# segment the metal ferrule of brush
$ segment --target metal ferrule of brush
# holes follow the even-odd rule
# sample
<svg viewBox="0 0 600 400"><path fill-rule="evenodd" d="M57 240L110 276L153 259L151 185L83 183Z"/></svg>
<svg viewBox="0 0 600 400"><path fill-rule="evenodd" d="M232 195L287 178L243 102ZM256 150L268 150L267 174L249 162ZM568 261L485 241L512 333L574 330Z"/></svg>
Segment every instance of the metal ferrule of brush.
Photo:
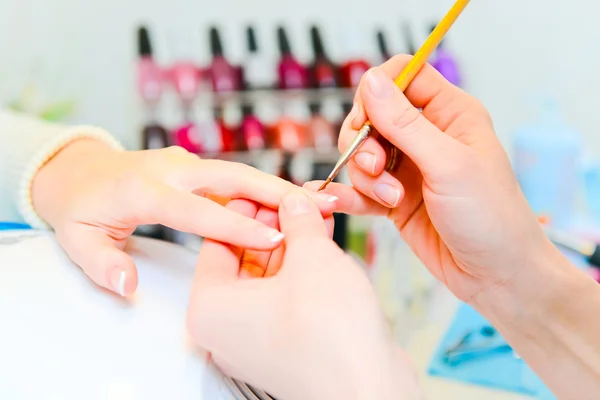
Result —
<svg viewBox="0 0 600 400"><path fill-rule="evenodd" d="M328 180L332 181L338 174L347 164L370 135L373 130L373 126L370 124L365 124L358 132L354 139L339 159L331 174L329 176Z"/></svg>

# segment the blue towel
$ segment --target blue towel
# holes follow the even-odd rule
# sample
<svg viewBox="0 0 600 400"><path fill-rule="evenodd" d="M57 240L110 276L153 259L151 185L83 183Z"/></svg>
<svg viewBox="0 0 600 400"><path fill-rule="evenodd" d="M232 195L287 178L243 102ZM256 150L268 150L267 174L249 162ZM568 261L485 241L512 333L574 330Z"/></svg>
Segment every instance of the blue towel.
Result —
<svg viewBox="0 0 600 400"><path fill-rule="evenodd" d="M28 225L19 223L7 222L1 222L0 220L0 231L7 230L28 230L32 228Z"/></svg>
<svg viewBox="0 0 600 400"><path fill-rule="evenodd" d="M429 371L431 375L496 389L505 390L532 396L537 399L544 400L552 400L557 399L530 368L521 360L515 357L512 352L499 352L453 366L444 361L444 353L447 348L455 344L469 332L477 332L484 326L490 326L489 322L471 307L462 303L450 327L438 347L430 364ZM564 254L577 266L584 268L588 266L586 260L581 256L572 252L565 251Z"/></svg>
<svg viewBox="0 0 600 400"><path fill-rule="evenodd" d="M471 307L462 303L453 322L437 349L429 368L429 373L432 375L497 389L506 390L528 395L535 395L538 391L528 383L527 366L523 361L515 357L512 352L500 352L452 366L444 362L444 353L447 348L455 344L469 332L478 332L482 327L491 325Z"/></svg>

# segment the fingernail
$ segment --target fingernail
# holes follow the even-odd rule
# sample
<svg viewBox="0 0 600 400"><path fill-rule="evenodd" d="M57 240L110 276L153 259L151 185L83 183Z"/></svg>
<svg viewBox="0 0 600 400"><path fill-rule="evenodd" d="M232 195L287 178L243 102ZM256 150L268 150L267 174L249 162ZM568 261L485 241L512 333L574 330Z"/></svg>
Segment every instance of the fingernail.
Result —
<svg viewBox="0 0 600 400"><path fill-rule="evenodd" d="M359 152L355 157L357 164L364 170L369 173L374 175L375 173L376 162L377 160L376 156L370 153L364 152Z"/></svg>
<svg viewBox="0 0 600 400"><path fill-rule="evenodd" d="M264 233L267 238L272 242L277 243L281 242L284 238L284 234L275 229L271 228L266 228Z"/></svg>
<svg viewBox="0 0 600 400"><path fill-rule="evenodd" d="M400 189L391 185L387 184L377 184L374 189L374 192L377 197L384 202L393 207L397 206L400 198Z"/></svg>
<svg viewBox="0 0 600 400"><path fill-rule="evenodd" d="M308 197L303 193L299 191L293 191L285 196L282 200L282 205L285 212L288 216L297 216L309 213L311 208L309 197Z"/></svg>
<svg viewBox="0 0 600 400"><path fill-rule="evenodd" d="M312 196L321 201L325 201L329 203L333 203L340 199L337 196L329 195L325 193L311 193Z"/></svg>
<svg viewBox="0 0 600 400"><path fill-rule="evenodd" d="M378 68L373 68L375 69L370 70L366 79L369 89L375 98L383 100L389 99L393 97L395 87L393 81L382 73Z"/></svg>
<svg viewBox="0 0 600 400"><path fill-rule="evenodd" d="M115 269L111 274L111 284L114 291L123 297L125 297L125 291L126 275L125 271L119 269Z"/></svg>

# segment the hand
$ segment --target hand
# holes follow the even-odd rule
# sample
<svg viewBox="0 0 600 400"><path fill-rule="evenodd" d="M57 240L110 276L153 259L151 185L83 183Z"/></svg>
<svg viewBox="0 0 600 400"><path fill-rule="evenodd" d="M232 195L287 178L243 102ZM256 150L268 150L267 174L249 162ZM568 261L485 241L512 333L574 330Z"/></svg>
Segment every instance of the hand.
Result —
<svg viewBox="0 0 600 400"><path fill-rule="evenodd" d="M269 258L269 254L249 251L208 240L201 249L188 314L189 331L197 344L210 352L214 361L226 374L265 390L281 400L302 399L416 399L418 392L413 373L395 346L367 276L351 258L332 242L317 207L305 193L297 190L284 197L279 212L279 222L285 236L285 253ZM275 221L248 201L232 201L228 207L251 217ZM272 268L280 271L270 278L243 278L249 262L252 269L265 270Z"/></svg>
<svg viewBox="0 0 600 400"><path fill-rule="evenodd" d="M174 229L253 249L274 249L282 243L283 235L277 230L227 209L206 197L235 198L247 198L276 209L283 195L296 186L283 180L259 171L246 165L215 160L203 160L179 147L135 152L117 152L96 140L80 140L69 145L39 171L34 180L32 190L34 206L42 218L54 228L59 242L74 262L80 266L97 284L123 295L130 295L137 288L137 272L132 259L123 251L127 239L140 224L161 224ZM323 194L315 198L323 213L330 215L335 207L334 198Z"/></svg>
<svg viewBox="0 0 600 400"><path fill-rule="evenodd" d="M519 187L508 159L495 133L489 114L480 102L449 83L429 65L422 70L404 94L394 85L393 80L410 60L409 56L398 56L365 74L357 92L354 110L344 123L339 143L339 149L343 151L368 117L380 134L404 153L400 163L393 172L383 171L387 156L380 142L370 138L347 167L353 188L337 184L330 185L326 192L339 197L338 210L350 213L385 215L393 221L408 244L432 273L449 287L457 297L469 303L478 292L491 288L509 284L536 256L549 250L552 246L543 234ZM314 189L318 182L307 186Z"/></svg>

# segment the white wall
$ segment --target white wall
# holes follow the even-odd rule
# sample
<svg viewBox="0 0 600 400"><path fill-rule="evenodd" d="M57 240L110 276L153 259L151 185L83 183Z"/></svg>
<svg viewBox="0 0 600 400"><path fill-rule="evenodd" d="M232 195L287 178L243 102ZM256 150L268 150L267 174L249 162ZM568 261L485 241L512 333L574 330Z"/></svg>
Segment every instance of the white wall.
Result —
<svg viewBox="0 0 600 400"><path fill-rule="evenodd" d="M446 12L453 0L305 0L292 2L283 0L221 0L214 2L203 0L0 0L0 101L11 100L32 75L48 97L75 96L81 102L76 118L77 122L95 123L110 129L130 146L137 145L137 131L140 120L139 109L133 88L133 65L135 53L134 28L139 21L151 22L159 39L165 38L168 31L176 32L179 38L188 36L187 51L200 61L207 61L206 24L216 22L225 29L227 51L232 58L241 59L243 52L243 25L254 21L260 29L261 41L274 52L274 26L281 21L291 28L294 47L302 58L309 59L307 24L314 21L323 23L329 38L329 48L336 55L334 28L344 21L358 23L369 32L377 25L385 26L395 51L403 51L400 23L402 18L410 18L423 38L432 18L438 18ZM484 101L494 116L498 132L506 143L512 130L529 116L524 96L532 90L544 89L557 96L567 116L586 136L591 150L600 155L600 136L596 133L600 120L600 35L594 20L600 16L600 3L589 0L571 0L569 4L539 0L474 0L451 34L448 43L461 58L469 91ZM173 57L164 39L157 44L160 59L166 61ZM185 43L177 52L181 53L187 48Z"/></svg>

